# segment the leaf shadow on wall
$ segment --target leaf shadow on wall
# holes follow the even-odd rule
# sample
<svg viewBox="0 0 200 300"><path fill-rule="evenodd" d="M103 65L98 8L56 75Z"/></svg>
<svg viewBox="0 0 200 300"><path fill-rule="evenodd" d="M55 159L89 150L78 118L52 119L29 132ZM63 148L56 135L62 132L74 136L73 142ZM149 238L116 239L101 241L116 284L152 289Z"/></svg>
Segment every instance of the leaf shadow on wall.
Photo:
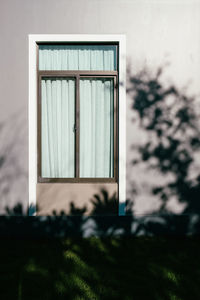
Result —
<svg viewBox="0 0 200 300"><path fill-rule="evenodd" d="M150 184L150 196L158 199L160 204L159 209L150 211L150 215L159 215L162 219L163 229L169 231L190 233L199 232L200 226L200 158L200 129L199 106L198 99L193 96L188 96L186 87L181 90L172 84L165 85L162 80L163 68L159 68L154 76L149 70L145 69L135 76L128 72L129 82L129 86L127 92L132 98L132 108L139 120L139 127L145 135L145 141L133 145L132 149L136 156L132 161L133 169L142 166L144 171L155 176L153 182L149 178ZM159 228L158 224L152 220L146 223L149 232L157 232ZM173 204L168 205L174 201L177 205L182 204L183 209L179 212L173 212ZM133 181L135 200L138 195L137 186Z"/></svg>

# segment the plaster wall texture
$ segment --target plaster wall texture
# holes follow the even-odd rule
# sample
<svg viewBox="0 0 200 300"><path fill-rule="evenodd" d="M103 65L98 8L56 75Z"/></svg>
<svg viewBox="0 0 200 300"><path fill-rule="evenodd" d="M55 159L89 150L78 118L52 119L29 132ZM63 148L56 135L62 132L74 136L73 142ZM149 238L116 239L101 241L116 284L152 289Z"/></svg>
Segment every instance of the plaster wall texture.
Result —
<svg viewBox="0 0 200 300"><path fill-rule="evenodd" d="M199 92L200 64L200 1L184 0L137 1L131 0L71 0L62 0L56 1L48 0L36 1L26 0L0 0L0 34L1 38L0 57L0 118L1 122L0 133L0 191L1 195L0 206L0 213L4 215L6 206L11 207L20 202L25 209L28 204L28 34L126 34L127 44L127 69L130 69L131 74L136 74L145 68L149 69L152 73L156 71L158 67L163 67L168 64L163 74L162 81L164 85L172 83L181 90L186 85L189 93L198 97ZM161 203L159 199L151 194L150 189L155 180L161 182L169 179L154 170L148 171L142 167L131 165L135 155L132 150L132 145L139 143L146 140L146 134L139 129L139 120L133 121L133 117L138 117L132 110L133 98L127 94L127 180L127 197L134 202L134 213L140 215L148 214L160 207ZM180 214L185 207L174 197L169 204L169 210ZM133 181L137 186L137 198L133 192Z"/></svg>

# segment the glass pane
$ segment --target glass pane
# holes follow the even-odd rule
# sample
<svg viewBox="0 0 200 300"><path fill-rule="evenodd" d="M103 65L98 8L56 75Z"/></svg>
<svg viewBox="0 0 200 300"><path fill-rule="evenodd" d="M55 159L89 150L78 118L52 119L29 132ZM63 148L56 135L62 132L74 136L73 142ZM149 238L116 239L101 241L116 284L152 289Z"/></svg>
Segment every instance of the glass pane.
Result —
<svg viewBox="0 0 200 300"><path fill-rule="evenodd" d="M41 124L42 154L41 161L42 177L54 178L75 177L75 136L74 132L75 114L75 83L74 79L64 78L43 78L41 84L41 93L42 97L41 102L42 107L41 118Z"/></svg>
<svg viewBox="0 0 200 300"><path fill-rule="evenodd" d="M117 46L113 45L39 45L39 70L101 70L112 71L117 69L116 56L117 50Z"/></svg>
<svg viewBox="0 0 200 300"><path fill-rule="evenodd" d="M113 147L114 111L114 90L113 92L114 84L113 79L96 78L80 79L80 177L93 178L102 178L113 177Z"/></svg>

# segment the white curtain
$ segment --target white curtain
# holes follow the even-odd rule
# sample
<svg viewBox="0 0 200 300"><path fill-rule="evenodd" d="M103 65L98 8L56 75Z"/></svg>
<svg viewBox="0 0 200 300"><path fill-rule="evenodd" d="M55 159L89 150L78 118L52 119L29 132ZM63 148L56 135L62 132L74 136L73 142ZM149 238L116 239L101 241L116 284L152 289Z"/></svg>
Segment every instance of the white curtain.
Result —
<svg viewBox="0 0 200 300"><path fill-rule="evenodd" d="M114 113L113 102L113 79L81 79L80 82L80 177L113 177L113 117Z"/></svg>
<svg viewBox="0 0 200 300"><path fill-rule="evenodd" d="M78 46L70 45L39 45L39 69L42 70L105 70L109 71L116 70L116 46L108 45L76 45Z"/></svg>
<svg viewBox="0 0 200 300"><path fill-rule="evenodd" d="M42 116L41 114L42 126L42 177L50 177L54 178L61 177L74 177L75 173L75 136L74 132L75 114L75 82L73 79L61 78L43 78L41 83L42 99Z"/></svg>

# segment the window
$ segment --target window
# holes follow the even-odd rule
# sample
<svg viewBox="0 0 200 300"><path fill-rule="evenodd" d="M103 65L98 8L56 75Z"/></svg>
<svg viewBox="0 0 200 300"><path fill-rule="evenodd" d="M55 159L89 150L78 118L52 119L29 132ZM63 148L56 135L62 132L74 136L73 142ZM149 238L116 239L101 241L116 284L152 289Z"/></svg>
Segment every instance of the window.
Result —
<svg viewBox="0 0 200 300"><path fill-rule="evenodd" d="M117 44L101 44L55 44L38 44L38 92L38 182L116 182L118 177L118 157L117 159L118 147L117 126L118 114L117 110L118 104L118 95L117 91L118 77L117 55L118 49Z"/></svg>
<svg viewBox="0 0 200 300"><path fill-rule="evenodd" d="M126 188L125 190L126 179L126 105L125 82L126 62L125 35L56 35L30 34L29 39L29 165L29 215L35 215L38 189L47 182L50 190L54 186L61 187L60 182L70 186L75 183L93 183L100 188L102 184L118 185L119 215L125 215ZM79 189L77 185L77 193Z"/></svg>

